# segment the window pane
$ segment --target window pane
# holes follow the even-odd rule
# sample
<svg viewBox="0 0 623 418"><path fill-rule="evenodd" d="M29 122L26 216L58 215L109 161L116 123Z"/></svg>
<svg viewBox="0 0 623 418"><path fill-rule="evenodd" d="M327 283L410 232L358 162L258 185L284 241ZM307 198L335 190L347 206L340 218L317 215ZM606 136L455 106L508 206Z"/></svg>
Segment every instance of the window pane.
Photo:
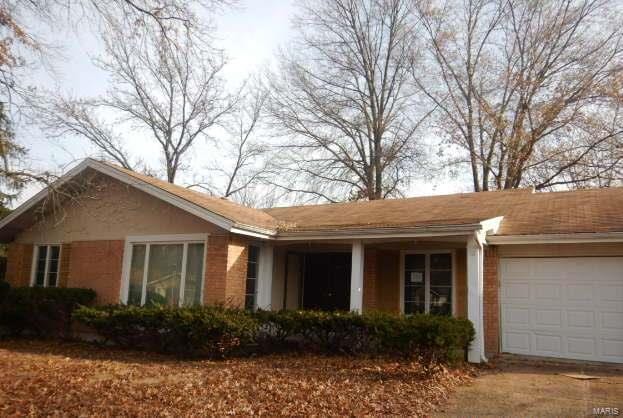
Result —
<svg viewBox="0 0 623 418"><path fill-rule="evenodd" d="M141 301L143 276L146 245L142 244L137 245L132 245L132 251L131 266L130 270L129 285L128 298L127 303L133 305L140 305Z"/></svg>
<svg viewBox="0 0 623 418"><path fill-rule="evenodd" d="M255 262L257 263L259 259L259 247L255 246L249 246L248 254L248 258L249 262Z"/></svg>
<svg viewBox="0 0 623 418"><path fill-rule="evenodd" d="M48 266L48 285L53 287L57 285L57 281L59 268L59 264L60 246L50 246L50 252Z"/></svg>
<svg viewBox="0 0 623 418"><path fill-rule="evenodd" d="M405 301L404 308L404 312L405 314L409 314L424 313L425 311L425 307L424 303L409 302Z"/></svg>
<svg viewBox="0 0 623 418"><path fill-rule="evenodd" d="M425 266L425 254L406 254L405 257L405 270L424 270Z"/></svg>
<svg viewBox="0 0 623 418"><path fill-rule="evenodd" d="M248 257L246 286L245 309L255 309L256 304L257 286L257 282L259 251L259 247L255 246L249 246Z"/></svg>
<svg viewBox="0 0 623 418"><path fill-rule="evenodd" d="M47 256L47 252L48 246L38 246L38 250L36 267L35 276L35 286L45 286L45 271Z"/></svg>
<svg viewBox="0 0 623 418"><path fill-rule="evenodd" d="M439 269L451 269L452 267L451 254L431 254L430 258L431 268L432 270Z"/></svg>
<svg viewBox="0 0 623 418"><path fill-rule="evenodd" d="M201 303L201 292L203 281L202 272L203 274L204 252L204 244L189 244L188 246L186 274L184 294L184 306L197 305Z"/></svg>
<svg viewBox="0 0 623 418"><path fill-rule="evenodd" d="M146 304L164 304L175 306L179 305L179 299L181 276L182 264L183 244L151 244L148 265Z"/></svg>
<svg viewBox="0 0 623 418"><path fill-rule="evenodd" d="M452 286L452 271L449 270L445 271L431 271L430 276L431 286Z"/></svg>
<svg viewBox="0 0 623 418"><path fill-rule="evenodd" d="M451 315L451 310L452 288L449 286L443 286L435 287L431 286L430 293L431 303L430 310L430 314Z"/></svg>

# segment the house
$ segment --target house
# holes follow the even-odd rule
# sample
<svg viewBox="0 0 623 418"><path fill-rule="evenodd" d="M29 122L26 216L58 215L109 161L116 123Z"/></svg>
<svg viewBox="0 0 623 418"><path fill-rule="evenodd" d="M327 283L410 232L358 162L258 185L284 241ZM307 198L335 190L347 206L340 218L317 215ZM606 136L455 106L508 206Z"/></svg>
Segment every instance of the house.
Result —
<svg viewBox="0 0 623 418"><path fill-rule="evenodd" d="M0 222L0 240L8 245L7 279L14 285L89 287L97 291L99 303L166 303L176 305L225 303L261 309L348 309L356 311L379 310L409 313L421 312L469 318L476 328L476 337L468 352L469 361L480 362L500 352L623 363L623 188L538 193L528 190L485 192L367 202L356 202L255 210L88 158L64 175L54 186L54 193L44 189Z"/></svg>

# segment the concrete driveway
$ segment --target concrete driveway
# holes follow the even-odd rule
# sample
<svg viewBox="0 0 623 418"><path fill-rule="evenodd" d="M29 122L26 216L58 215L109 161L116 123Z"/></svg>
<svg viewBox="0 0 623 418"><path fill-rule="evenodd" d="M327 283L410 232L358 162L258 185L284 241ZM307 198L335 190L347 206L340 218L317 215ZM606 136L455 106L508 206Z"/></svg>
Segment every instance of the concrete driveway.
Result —
<svg viewBox="0 0 623 418"><path fill-rule="evenodd" d="M575 362L564 362L508 356L504 356L492 364L491 368L484 369L482 373L472 384L458 388L449 401L436 416L568 416L593 416L593 408L618 408L618 415L623 417L623 365L590 364ZM584 380L565 376L565 374L578 374L598 377L598 379ZM612 411L602 410L603 416L616 416Z"/></svg>

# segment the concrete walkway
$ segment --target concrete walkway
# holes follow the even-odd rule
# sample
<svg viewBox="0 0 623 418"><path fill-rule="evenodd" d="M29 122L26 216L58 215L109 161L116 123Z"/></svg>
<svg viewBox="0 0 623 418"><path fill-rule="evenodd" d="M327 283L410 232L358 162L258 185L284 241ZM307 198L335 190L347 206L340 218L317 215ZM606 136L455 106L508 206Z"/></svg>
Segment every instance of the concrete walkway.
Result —
<svg viewBox="0 0 623 418"><path fill-rule="evenodd" d="M524 417L531 416L593 416L593 408L618 408L618 415L623 417L623 365L593 364L574 362L559 362L510 356L505 356L492 363L493 368L487 369L470 385L461 387L454 393L449 401L436 416L520 416ZM599 379L584 380L563 376L566 374L577 374L595 376ZM612 413L601 416L616 416Z"/></svg>

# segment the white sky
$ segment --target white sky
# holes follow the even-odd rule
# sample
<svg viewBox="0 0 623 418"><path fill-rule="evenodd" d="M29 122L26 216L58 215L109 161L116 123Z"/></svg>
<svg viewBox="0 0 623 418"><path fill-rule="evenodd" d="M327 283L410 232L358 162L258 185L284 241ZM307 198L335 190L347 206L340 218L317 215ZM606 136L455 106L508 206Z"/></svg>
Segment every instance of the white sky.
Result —
<svg viewBox="0 0 623 418"><path fill-rule="evenodd" d="M224 72L227 81L233 88L271 60L279 45L286 45L293 32L290 20L295 10L296 0L242 0L239 7L222 12L216 19L220 44L228 56L229 63ZM91 58L102 52L97 38L86 27L73 29L42 29L48 42L62 47L63 58L53 62L55 72L39 70L30 78L31 85L49 88L58 88L65 93L80 97L94 96L105 92L108 86L107 75L92 65ZM37 169L63 171L80 159L97 154L95 150L86 140L77 138L46 138L38 131L21 127L18 131L20 138L29 150L30 165ZM469 190L468 182L444 177L433 181L417 181L413 185L408 195L442 194ZM130 132L127 136L132 142L124 145L130 150L156 165L158 161L158 150L154 147L144 147L145 142ZM201 159L194 158L190 172L184 173L181 183L192 180L194 174L202 172ZM208 144L199 144L192 154L212 158L215 153ZM34 186L24 192L17 203L21 203L37 191Z"/></svg>

